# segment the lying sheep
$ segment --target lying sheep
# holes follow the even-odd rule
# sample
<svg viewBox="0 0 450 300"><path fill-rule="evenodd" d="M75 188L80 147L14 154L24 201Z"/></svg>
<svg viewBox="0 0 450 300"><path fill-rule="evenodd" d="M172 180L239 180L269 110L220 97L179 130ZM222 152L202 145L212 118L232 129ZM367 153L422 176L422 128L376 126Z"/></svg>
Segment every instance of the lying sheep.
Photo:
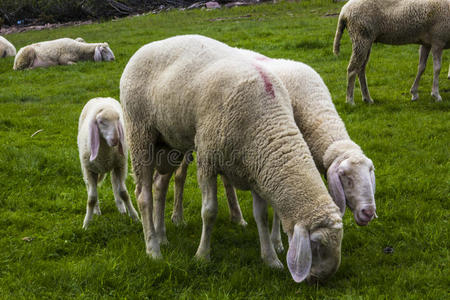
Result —
<svg viewBox="0 0 450 300"><path fill-rule="evenodd" d="M254 200L254 216L257 221L263 260L271 266L282 267L271 243L267 226L266 201L270 202L281 219L282 225L290 240L287 262L293 279L298 282L306 279L325 279L336 271L340 263L340 253L343 230L339 209L330 197L298 128L295 123L288 94L281 81L263 66L247 58L237 50L217 41L197 35L175 37L145 45L133 55L125 68L120 81L120 94L124 112L126 129L136 181L136 195L141 213L147 253L155 258L161 257L160 242L157 233L161 220L158 210L165 205L156 203L156 225L153 220L152 178L155 168L162 174L172 172L177 166L168 162L174 161L172 155L174 149L182 153L195 149L197 153L197 178L202 191L202 214L203 226L201 240L195 257L209 260L212 227L217 214L217 175L222 174L237 188L251 190Z"/></svg>
<svg viewBox="0 0 450 300"><path fill-rule="evenodd" d="M374 197L375 189L375 176L373 162L365 156L359 146L350 139L345 127L334 106L328 89L319 74L310 67L302 63L294 61L281 59L272 59L249 50L239 49L246 55L256 60L280 78L288 91L292 103L295 121L311 151L317 167L321 173L326 175L330 191L333 199L344 215L346 205L352 210L357 225L367 225L376 215L376 206ZM277 251L281 252L283 248L280 235L279 224L275 216L271 239ZM187 161L185 160L177 172L179 179L175 181L175 190L182 190L182 184L187 173ZM174 215L182 216L182 197L176 194L174 202ZM234 190L232 186L224 182L226 194L231 196ZM230 196L227 201L237 203L236 197ZM232 214L238 215L238 213L231 210Z"/></svg>
<svg viewBox="0 0 450 300"><path fill-rule="evenodd" d="M348 67L347 102L354 105L353 93L356 75L358 75L360 83L363 100L369 103L373 103L368 90L365 73L365 69L369 58L372 43L376 42L395 45L415 43L420 44L418 73L410 91L414 102L418 97L418 87L420 78L424 71L430 50L433 56L434 77L431 95L438 101L442 101L439 91L439 76L443 49L450 48L450 0L350 0L343 7L340 13L334 43L334 54L339 55L340 41L343 32L346 26L353 44L352 53Z"/></svg>
<svg viewBox="0 0 450 300"><path fill-rule="evenodd" d="M83 177L87 187L88 195L86 214L83 224L83 228L87 229L89 223L92 219L93 213L100 214L100 209L98 203L97 185L104 179L106 173L111 172L111 179L116 205L120 213L128 213L134 220L139 221L138 215L132 204L126 188L125 182L127 175L127 146L124 139L123 122L122 110L120 104L115 100L111 98L94 98L87 102L82 111L80 116L78 130L78 147Z"/></svg>
<svg viewBox="0 0 450 300"><path fill-rule="evenodd" d="M78 61L84 61L88 60L99 61L111 61L115 59L114 54L107 43L87 43L81 40L77 41L69 38L64 38L55 40L37 43L21 48L16 56L14 63L14 70L20 70L28 68L45 67L56 65L69 65L74 64Z"/></svg>
<svg viewBox="0 0 450 300"><path fill-rule="evenodd" d="M16 49L12 43L10 42L5 38L1 36L0 37L0 58L3 58L9 56L15 56L16 54Z"/></svg>

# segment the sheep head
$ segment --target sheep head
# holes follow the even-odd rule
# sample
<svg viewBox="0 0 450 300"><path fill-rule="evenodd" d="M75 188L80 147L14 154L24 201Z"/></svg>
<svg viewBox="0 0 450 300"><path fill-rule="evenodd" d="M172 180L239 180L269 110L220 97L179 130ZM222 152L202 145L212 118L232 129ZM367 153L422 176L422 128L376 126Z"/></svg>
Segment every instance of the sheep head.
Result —
<svg viewBox="0 0 450 300"><path fill-rule="evenodd" d="M324 281L335 273L340 265L341 257L341 243L343 235L343 229L342 220L338 213L334 213L325 218L322 222L316 224L308 230L305 226L300 223L296 224L291 232L288 231L289 243L289 249L287 255L287 265L295 282L300 282L306 279L310 283L314 283L318 281Z"/></svg>
<svg viewBox="0 0 450 300"><path fill-rule="evenodd" d="M115 60L115 57L112 51L107 43L104 43L99 45L95 48L94 55L94 61L98 62L99 61L110 61Z"/></svg>
<svg viewBox="0 0 450 300"><path fill-rule="evenodd" d="M349 158L337 158L330 166L327 172L327 177L330 193L333 199L340 209L343 216L346 204L352 210L356 223L361 226L367 225L372 219L376 217L375 192L375 178L373 162L361 153L353 153Z"/></svg>

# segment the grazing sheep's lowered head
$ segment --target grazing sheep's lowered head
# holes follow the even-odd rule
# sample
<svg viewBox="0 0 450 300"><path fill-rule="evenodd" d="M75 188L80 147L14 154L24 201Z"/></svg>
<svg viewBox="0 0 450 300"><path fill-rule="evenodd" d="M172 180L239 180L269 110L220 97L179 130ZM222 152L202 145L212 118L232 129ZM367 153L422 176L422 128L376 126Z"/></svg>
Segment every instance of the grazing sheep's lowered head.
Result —
<svg viewBox="0 0 450 300"><path fill-rule="evenodd" d="M287 265L295 282L300 282L306 279L308 283L312 284L320 281L324 281L330 277L338 270L341 260L341 245L343 234L343 223L337 207L333 204L332 208L330 207L334 212L330 214L320 221L315 223L309 228L299 222L286 231L289 239L289 249L287 253Z"/></svg>
<svg viewBox="0 0 450 300"><path fill-rule="evenodd" d="M113 53L108 44L109 43L103 43L95 48L94 57L94 61L98 62L99 61L111 61L115 60L115 57Z"/></svg>
<svg viewBox="0 0 450 300"><path fill-rule="evenodd" d="M106 142L108 146L113 147L117 146L120 154L124 155L124 131L122 125L120 121L120 117L119 113L115 110L110 108L104 108L99 110L95 118L90 125L91 149L90 161L94 160L98 154L100 143L100 138L103 138Z"/></svg>
<svg viewBox="0 0 450 300"><path fill-rule="evenodd" d="M361 226L365 226L376 217L375 190L375 175L373 162L361 152L356 150L352 151L348 151L335 159L328 168L327 177L330 193L333 199L340 209L343 216L346 205L352 210L356 223ZM337 147L346 147L341 143L334 143L327 151L325 158L331 151Z"/></svg>

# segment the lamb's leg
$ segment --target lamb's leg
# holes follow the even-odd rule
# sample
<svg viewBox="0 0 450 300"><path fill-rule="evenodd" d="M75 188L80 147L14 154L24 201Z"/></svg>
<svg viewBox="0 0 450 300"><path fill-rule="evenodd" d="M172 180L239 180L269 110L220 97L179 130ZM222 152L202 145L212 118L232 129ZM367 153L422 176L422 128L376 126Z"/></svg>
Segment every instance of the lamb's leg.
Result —
<svg viewBox="0 0 450 300"><path fill-rule="evenodd" d="M252 190L253 202L253 212L255 220L257 224L258 231L260 240L261 252L261 256L264 262L269 266L275 268L283 268L283 264L281 262L278 258L273 245L271 241L268 227L267 202L254 192Z"/></svg>
<svg viewBox="0 0 450 300"><path fill-rule="evenodd" d="M126 173L126 169L122 168L117 168L112 171L111 176L111 181L113 189L115 200L116 205L120 213L125 214L128 210L128 215L135 221L140 221L137 213L132 203L127 190L125 183Z"/></svg>
<svg viewBox="0 0 450 300"><path fill-rule="evenodd" d="M419 97L418 91L419 83L420 79L426 68L426 65L429 54L431 48L427 46L421 45L419 49L419 58L418 71L414 82L410 90L410 92L412 95L411 101L416 101Z"/></svg>
<svg viewBox="0 0 450 300"><path fill-rule="evenodd" d="M171 218L172 222L177 226L184 224L183 217L183 198L184 186L186 179L189 162L187 159L186 155L192 155L190 154L186 154L179 168L175 171L175 175L174 182L175 180L174 189L174 201L173 212Z"/></svg>
<svg viewBox="0 0 450 300"><path fill-rule="evenodd" d="M231 222L235 223L244 227L247 226L247 223L243 217L241 209L239 203L237 199L237 196L234 188L225 176L222 175L221 177L226 193L228 205L230 212Z"/></svg>
<svg viewBox="0 0 450 300"><path fill-rule="evenodd" d="M271 241L276 251L279 253L283 252L284 250L283 244L281 238L280 225L280 221L277 214L274 211L273 215L273 219L271 237Z"/></svg>
<svg viewBox="0 0 450 300"><path fill-rule="evenodd" d="M439 76L441 68L442 56L443 49L439 47L432 47L433 63L434 74L433 75L433 83L432 92L431 94L435 99L438 102L442 101L442 97L440 96L439 89Z"/></svg>
<svg viewBox="0 0 450 300"><path fill-rule="evenodd" d="M201 211L203 224L202 229L201 240L197 251L195 255L198 259L210 260L210 246L212 229L216 218L218 209L217 198L217 175L211 176L203 176L201 171L198 171L198 180L200 187L202 191L202 209Z"/></svg>
<svg viewBox="0 0 450 300"><path fill-rule="evenodd" d="M87 229L90 222L92 220L94 209L97 204L98 199L97 186L97 182L98 174L94 173L87 170L85 172L86 183L87 187L88 197L86 209L86 214L83 223L83 229Z"/></svg>
<svg viewBox="0 0 450 300"><path fill-rule="evenodd" d="M367 83L366 75L365 70L366 72L366 66L368 62L370 55L371 48L369 46L369 50L368 52L365 60L358 75L359 80L362 94L363 101L369 104L373 104L373 102L374 102L370 96Z"/></svg>
<svg viewBox="0 0 450 300"><path fill-rule="evenodd" d="M165 212L165 204L167 192L169 187L170 179L172 175L172 171L167 174L160 174L156 171L154 179L154 188L155 192L154 203L155 207L154 211L153 220L154 220L156 233L159 239L161 244L168 244L168 239L167 241L165 222L164 218Z"/></svg>
<svg viewBox="0 0 450 300"><path fill-rule="evenodd" d="M347 103L353 105L354 105L354 89L356 77L360 72L364 72L363 76L360 77L365 78L365 73L363 69L362 68L368 56L369 51L372 43L368 40L364 40L360 39L362 40L357 40L353 42L352 50L352 54L350 60L347 71L347 82L348 80L347 89ZM362 83L365 83L364 79Z"/></svg>

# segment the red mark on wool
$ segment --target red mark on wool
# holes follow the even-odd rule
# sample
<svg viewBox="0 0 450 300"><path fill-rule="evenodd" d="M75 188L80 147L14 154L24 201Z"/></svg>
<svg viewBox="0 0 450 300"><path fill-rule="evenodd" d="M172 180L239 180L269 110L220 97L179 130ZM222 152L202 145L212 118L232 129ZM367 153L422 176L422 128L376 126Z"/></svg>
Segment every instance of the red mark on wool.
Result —
<svg viewBox="0 0 450 300"><path fill-rule="evenodd" d="M270 94L274 99L275 95L275 94L272 83L270 81L268 76L265 72L260 66L256 65L255 66L262 78L264 82L266 92Z"/></svg>

